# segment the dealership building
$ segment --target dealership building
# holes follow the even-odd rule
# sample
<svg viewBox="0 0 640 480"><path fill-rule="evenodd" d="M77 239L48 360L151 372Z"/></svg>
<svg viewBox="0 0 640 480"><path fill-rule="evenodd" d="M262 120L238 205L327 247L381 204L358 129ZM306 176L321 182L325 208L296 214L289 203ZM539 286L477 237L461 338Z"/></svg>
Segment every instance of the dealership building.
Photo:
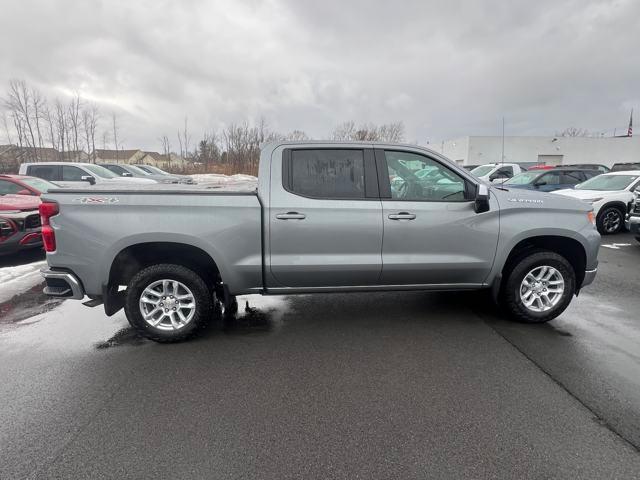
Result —
<svg viewBox="0 0 640 480"><path fill-rule="evenodd" d="M579 163L600 164L608 166L621 162L640 162L640 137L611 137L515 136L468 136L443 142L439 145L433 143L429 147L462 165L476 165L500 162L504 145L504 162L515 163L536 163L550 165L581 164Z"/></svg>

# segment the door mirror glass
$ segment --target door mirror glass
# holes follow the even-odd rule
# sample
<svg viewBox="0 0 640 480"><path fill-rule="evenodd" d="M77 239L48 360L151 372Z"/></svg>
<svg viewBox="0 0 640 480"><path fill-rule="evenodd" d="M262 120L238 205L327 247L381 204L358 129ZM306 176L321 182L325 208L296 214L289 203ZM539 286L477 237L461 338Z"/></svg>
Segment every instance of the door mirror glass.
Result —
<svg viewBox="0 0 640 480"><path fill-rule="evenodd" d="M482 183L477 185L477 189L475 201L475 209L474 207L476 213L482 213L490 210L490 204L489 202L490 198L490 194L489 187Z"/></svg>
<svg viewBox="0 0 640 480"><path fill-rule="evenodd" d="M87 182L91 185L94 185L96 182L94 177L92 176L90 176L86 175L88 176L83 176L81 177L81 181L83 181Z"/></svg>
<svg viewBox="0 0 640 480"><path fill-rule="evenodd" d="M128 172L123 172L121 176L124 177L130 177L134 176L132 174Z"/></svg>

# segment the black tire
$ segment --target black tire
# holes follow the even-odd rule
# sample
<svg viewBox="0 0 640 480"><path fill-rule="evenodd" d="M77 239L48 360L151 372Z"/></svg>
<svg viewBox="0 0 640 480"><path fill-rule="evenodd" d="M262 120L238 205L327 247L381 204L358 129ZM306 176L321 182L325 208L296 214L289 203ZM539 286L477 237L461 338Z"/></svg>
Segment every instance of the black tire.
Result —
<svg viewBox="0 0 640 480"><path fill-rule="evenodd" d="M624 229L625 214L620 207L612 206L604 206L597 215L596 224L598 230L601 235L609 235L618 233Z"/></svg>
<svg viewBox="0 0 640 480"><path fill-rule="evenodd" d="M554 252L538 250L523 256L515 262L506 277L501 296L502 305L513 320L525 323L542 323L552 320L562 313L569 305L575 293L576 287L576 278L574 270L570 263L562 256ZM548 310L537 312L529 308L524 304L520 293L525 276L537 268L543 266L552 267L560 273L564 282L564 291L560 296L556 304Z"/></svg>
<svg viewBox="0 0 640 480"><path fill-rule="evenodd" d="M125 311L129 323L143 336L152 340L165 343L182 341L195 335L205 326L212 316L213 308L213 301L211 292L204 280L193 271L183 266L171 264L158 264L147 267L136 274L131 280L128 285L126 294ZM188 288L193 297L195 306L193 314L189 321L178 329L170 330L154 327L144 319L140 305L140 301L143 291L155 282L166 279L179 282Z"/></svg>
<svg viewBox="0 0 640 480"><path fill-rule="evenodd" d="M636 241L640 243L640 236L637 236L635 237Z"/></svg>

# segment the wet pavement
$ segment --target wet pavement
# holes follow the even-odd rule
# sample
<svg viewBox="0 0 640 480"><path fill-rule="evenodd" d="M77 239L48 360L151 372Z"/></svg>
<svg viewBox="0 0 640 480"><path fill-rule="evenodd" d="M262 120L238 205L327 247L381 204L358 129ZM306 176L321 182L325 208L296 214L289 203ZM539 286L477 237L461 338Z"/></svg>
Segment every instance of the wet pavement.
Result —
<svg viewBox="0 0 640 480"><path fill-rule="evenodd" d="M0 320L0 478L640 478L640 246L629 235L618 235L614 241L628 246L601 249L599 276L560 318L546 325L532 326L505 322L483 295L423 292L242 298L237 320L216 320L201 338L177 345L159 345L141 338L129 328L122 313L106 318L100 307L90 309L73 300L47 305L44 313L34 314L41 299L36 290L12 302Z"/></svg>

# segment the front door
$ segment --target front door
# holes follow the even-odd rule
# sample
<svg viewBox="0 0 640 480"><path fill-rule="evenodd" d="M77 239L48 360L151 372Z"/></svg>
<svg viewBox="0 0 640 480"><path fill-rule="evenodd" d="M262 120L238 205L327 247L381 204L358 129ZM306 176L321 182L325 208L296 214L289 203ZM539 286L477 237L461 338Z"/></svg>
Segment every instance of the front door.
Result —
<svg viewBox="0 0 640 480"><path fill-rule="evenodd" d="M381 272L382 226L382 207L378 196L377 179L373 149L360 148L334 147L328 148L289 148L275 151L271 164L271 188L268 212L271 274L281 287L304 288L376 285Z"/></svg>
<svg viewBox="0 0 640 480"><path fill-rule="evenodd" d="M475 184L438 159L430 157L418 150L375 150L378 169L384 173L379 177L382 200L384 229L382 256L383 260L382 283L388 285L439 285L443 287L475 286L483 283L491 270L496 252L499 230L499 218L496 200L492 200L490 211L478 214L474 210Z"/></svg>

